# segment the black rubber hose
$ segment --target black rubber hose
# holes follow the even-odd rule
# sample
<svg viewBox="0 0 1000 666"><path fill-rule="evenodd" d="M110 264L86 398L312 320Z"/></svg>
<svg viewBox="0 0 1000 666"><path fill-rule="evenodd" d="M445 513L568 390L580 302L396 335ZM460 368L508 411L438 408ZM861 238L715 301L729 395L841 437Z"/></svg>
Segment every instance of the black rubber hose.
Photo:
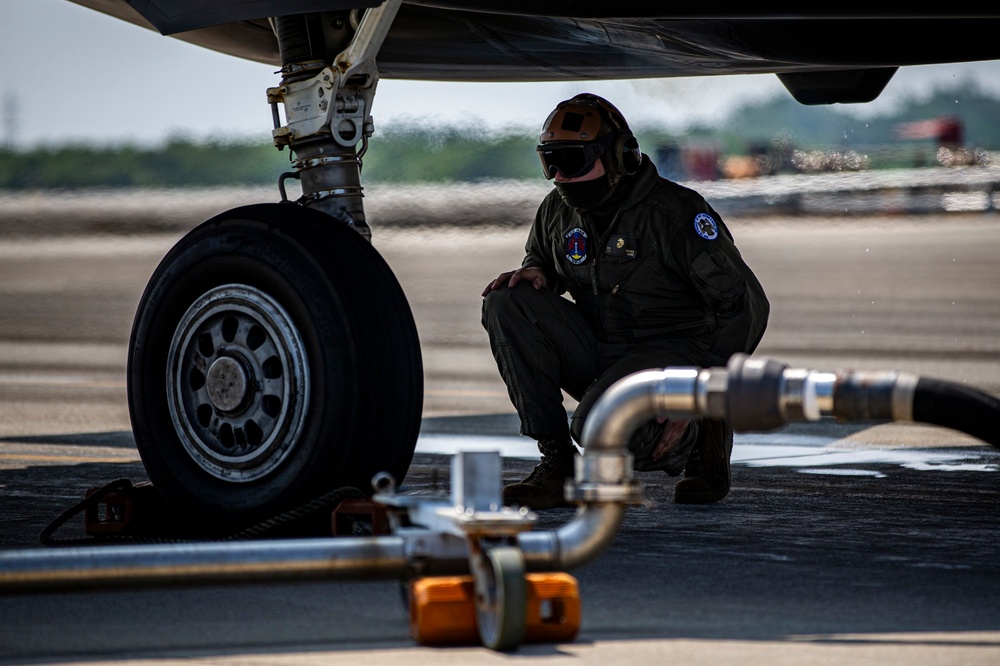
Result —
<svg viewBox="0 0 1000 666"><path fill-rule="evenodd" d="M920 378L915 388L913 403L913 421L946 427L974 436L1000 449L1000 399L977 390L939 380Z"/></svg>

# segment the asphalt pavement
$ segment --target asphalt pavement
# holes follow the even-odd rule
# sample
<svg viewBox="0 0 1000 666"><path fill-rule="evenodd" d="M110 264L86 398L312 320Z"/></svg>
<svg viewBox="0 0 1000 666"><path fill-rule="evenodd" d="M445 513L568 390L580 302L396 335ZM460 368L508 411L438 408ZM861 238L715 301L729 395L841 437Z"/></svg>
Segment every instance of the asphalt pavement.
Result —
<svg viewBox="0 0 1000 666"><path fill-rule="evenodd" d="M577 570L583 609L582 630L572 643L525 645L513 653L496 653L481 647L425 648L411 640L399 581L359 581L0 595L0 663L233 664L428 663L595 663L888 664L1000 664L1000 457L997 450L960 432L909 424L794 424L772 433L738 433L734 450L733 488L726 500L710 507L672 503L673 478L640 473L649 505L630 509L609 551ZM86 234L5 235L0 243L0 544L7 549L42 548L37 535L88 489L118 478L145 479L131 436L125 399L124 360L131 319L145 280L180 232ZM815 369L896 369L948 380L1000 395L1000 293L996 292L1000 228L993 214L907 218L730 220L737 242L772 298L773 316L759 354ZM519 261L525 226L376 228L375 242L397 273L414 310L426 358L426 390L423 432L404 488L415 491L446 487L452 449L501 447L506 480L518 479L533 466L478 324L479 292L488 280ZM554 529L573 517L571 508L541 512L536 530ZM67 540L84 536L76 519L56 533Z"/></svg>

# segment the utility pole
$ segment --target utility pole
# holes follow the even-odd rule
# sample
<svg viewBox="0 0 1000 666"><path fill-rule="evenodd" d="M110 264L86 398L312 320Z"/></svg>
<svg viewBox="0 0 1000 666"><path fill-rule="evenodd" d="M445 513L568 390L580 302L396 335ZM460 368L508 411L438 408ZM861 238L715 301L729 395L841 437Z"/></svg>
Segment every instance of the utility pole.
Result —
<svg viewBox="0 0 1000 666"><path fill-rule="evenodd" d="M12 92L8 91L4 94L2 105L3 127L3 148L10 150L14 150L19 132L19 108L17 96Z"/></svg>

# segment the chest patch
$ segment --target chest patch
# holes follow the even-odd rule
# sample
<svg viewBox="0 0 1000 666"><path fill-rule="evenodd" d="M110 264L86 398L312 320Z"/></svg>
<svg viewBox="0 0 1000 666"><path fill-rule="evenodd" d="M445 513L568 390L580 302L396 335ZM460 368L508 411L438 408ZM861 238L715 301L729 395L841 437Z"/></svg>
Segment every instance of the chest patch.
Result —
<svg viewBox="0 0 1000 666"><path fill-rule="evenodd" d="M706 213L698 213L694 219L694 227L697 233L703 238L707 240L714 240L718 235L718 225L712 216Z"/></svg>
<svg viewBox="0 0 1000 666"><path fill-rule="evenodd" d="M572 265L579 265L586 261L587 257L587 233L581 227L576 227L564 234L566 254L565 257Z"/></svg>
<svg viewBox="0 0 1000 666"><path fill-rule="evenodd" d="M634 259L637 255L637 239L613 235L608 240L604 252L605 255L623 257L629 259Z"/></svg>

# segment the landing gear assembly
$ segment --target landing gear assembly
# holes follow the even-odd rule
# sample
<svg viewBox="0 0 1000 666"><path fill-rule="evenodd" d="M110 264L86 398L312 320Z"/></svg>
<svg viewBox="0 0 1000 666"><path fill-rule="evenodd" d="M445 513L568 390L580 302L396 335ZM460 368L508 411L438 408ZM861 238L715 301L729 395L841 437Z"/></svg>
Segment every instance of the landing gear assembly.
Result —
<svg viewBox="0 0 1000 666"><path fill-rule="evenodd" d="M129 406L137 445L152 482L169 503L191 523L209 531L257 522L342 486L366 488L375 472L385 471L402 481L413 455L422 409L422 368L419 343L411 312L399 284L371 243L371 233L364 214L360 180L361 158L373 129L370 110L378 78L374 58L400 3L396 0L372 10L279 17L272 20L283 61L281 85L267 91L275 118L274 143L294 156L294 169L279 182L283 203L247 206L223 213L187 234L165 257L151 279L139 305L130 342L128 377ZM301 182L302 196L294 203L287 201L285 183L290 177ZM282 125L278 105L284 105L286 123Z"/></svg>

